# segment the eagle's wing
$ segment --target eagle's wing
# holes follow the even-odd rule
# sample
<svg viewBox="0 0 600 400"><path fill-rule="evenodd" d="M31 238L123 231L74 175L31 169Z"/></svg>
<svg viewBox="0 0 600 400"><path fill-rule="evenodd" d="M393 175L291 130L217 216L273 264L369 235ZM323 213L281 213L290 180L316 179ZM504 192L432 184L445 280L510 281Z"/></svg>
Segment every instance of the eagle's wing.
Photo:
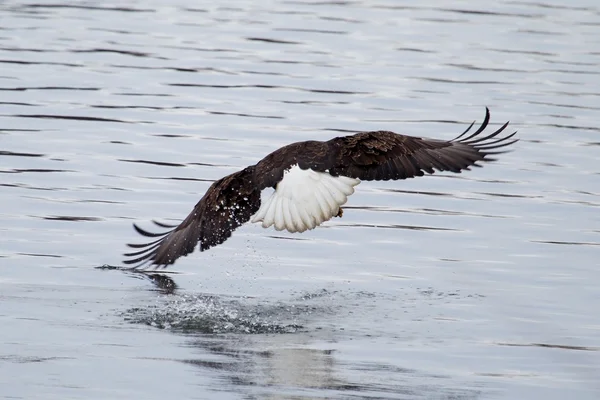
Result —
<svg viewBox="0 0 600 400"><path fill-rule="evenodd" d="M272 226L277 230L286 230L293 233L313 229L335 216L341 215L341 208L361 180L377 180L404 179L435 172L434 170L460 172L483 160L491 160L487 156L501 152L501 148L514 142L513 135L498 137L508 124L489 134L483 133L489 122L489 110L480 128L468 136L473 124L458 138L448 141L412 137L385 131L365 132L349 136L335 138L327 142L301 142L284 147L266 157L256 165L257 181L265 181L264 186L273 186L276 190L261 206L259 210L252 218L252 222L261 222L264 228Z"/></svg>
<svg viewBox="0 0 600 400"><path fill-rule="evenodd" d="M255 185L254 178L254 168L253 166L227 176L213 183L202 198L183 222L177 226L167 225L154 221L160 228L173 228L163 233L151 233L134 224L136 231L146 237L156 238L153 242L141 244L128 244L137 251L126 254L125 264L135 264L135 268L140 268L149 263L157 268L162 268L174 263L177 258L192 253L199 242L201 252L221 243L230 237L233 231L247 221L260 208L260 188Z"/></svg>
<svg viewBox="0 0 600 400"><path fill-rule="evenodd" d="M517 132L504 136L498 136L507 128L508 122L495 131L487 135L483 133L489 122L490 116L489 111L486 107L486 116L481 126L475 132L470 133L473 123L463 133L453 140L448 141L408 136L386 131L364 132L349 136L335 138L327 142L330 156L326 168L332 176L343 176L365 180L394 180L422 176L426 173L433 174L434 170L443 171L460 172L468 169L479 161L493 161L486 156L503 153L501 149L519 140L512 138Z"/></svg>

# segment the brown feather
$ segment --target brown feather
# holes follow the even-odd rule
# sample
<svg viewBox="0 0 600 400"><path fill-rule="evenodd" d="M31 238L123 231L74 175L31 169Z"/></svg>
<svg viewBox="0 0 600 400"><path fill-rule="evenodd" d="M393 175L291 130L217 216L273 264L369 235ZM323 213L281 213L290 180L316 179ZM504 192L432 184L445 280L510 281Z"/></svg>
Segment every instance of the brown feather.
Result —
<svg viewBox="0 0 600 400"><path fill-rule="evenodd" d="M123 262L127 264L137 264L136 269L150 262L158 267L164 267L175 262L177 258L184 256L194 251L196 246L200 241L200 250L204 251L223 242L231 236L232 231L247 221L260 208L260 190L253 184L254 174L254 167L249 167L241 171L231 174L212 184L203 197L196 205L193 210L183 222L173 230L161 234L164 238L146 245L144 250L126 254L130 259ZM134 225L139 232L148 237L149 233ZM140 248L145 246L134 244L129 247ZM159 234L149 234L154 237Z"/></svg>

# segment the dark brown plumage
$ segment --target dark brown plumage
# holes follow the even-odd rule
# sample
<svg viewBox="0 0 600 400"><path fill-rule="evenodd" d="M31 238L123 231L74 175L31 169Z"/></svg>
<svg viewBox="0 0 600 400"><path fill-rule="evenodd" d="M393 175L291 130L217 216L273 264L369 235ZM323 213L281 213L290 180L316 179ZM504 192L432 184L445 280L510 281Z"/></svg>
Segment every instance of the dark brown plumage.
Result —
<svg viewBox="0 0 600 400"><path fill-rule="evenodd" d="M297 164L302 170L310 169L320 172L327 172L334 177L341 176L363 180L397 180L432 174L435 170L459 173L480 161L492 161L487 156L505 152L498 149L511 145L519 139L512 139L516 132L503 137L497 137L507 127L508 122L487 136L481 135L487 126L490 118L489 111L486 107L486 116L481 126L473 134L468 135L473 123L458 137L450 141L413 137L386 131L364 132L349 136L337 137L325 142L309 141L294 143L274 151L256 164L227 176L213 183L183 222L176 226L153 222L160 227L170 229L163 233L151 233L134 224L135 230L142 235L157 239L149 243L127 245L138 250L126 254L125 264L136 264L135 269L150 263L157 268L165 267L193 251L198 243L201 252L226 241L235 229L250 219L261 207L260 193L264 188L276 187L290 167Z"/></svg>

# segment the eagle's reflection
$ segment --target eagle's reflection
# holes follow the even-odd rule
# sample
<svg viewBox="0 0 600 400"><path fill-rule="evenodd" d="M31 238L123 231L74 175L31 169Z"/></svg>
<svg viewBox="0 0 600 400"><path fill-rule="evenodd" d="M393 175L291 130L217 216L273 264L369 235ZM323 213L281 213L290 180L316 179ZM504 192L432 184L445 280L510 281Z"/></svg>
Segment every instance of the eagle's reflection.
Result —
<svg viewBox="0 0 600 400"><path fill-rule="evenodd" d="M160 293L169 295L174 294L178 287L174 280L170 277L164 274L156 273L144 273L143 276L153 284Z"/></svg>
<svg viewBox="0 0 600 400"><path fill-rule="evenodd" d="M286 386L308 388L330 388L336 385L334 377L334 359L332 354L333 350L323 350L304 348L281 348L276 350L269 352L269 357L264 358L264 364L260 370L261 374L255 374L256 380L265 380L262 382L255 382L264 386Z"/></svg>
<svg viewBox="0 0 600 400"><path fill-rule="evenodd" d="M236 340L231 337L218 344L213 339L201 338L193 344L211 353L210 357L202 357L212 359L216 356L221 356L221 362L197 360L185 361L202 368L215 370L224 375L231 385L230 390L239 391L248 394L248 390L260 392L260 398L267 399L287 399L306 390L346 390L353 385L341 381L335 377L335 360L333 350L302 347L309 344L307 336L302 335L306 340L290 340L292 335L279 335L266 337L262 335L248 336L242 340ZM251 349L269 347L269 350L258 351Z"/></svg>
<svg viewBox="0 0 600 400"><path fill-rule="evenodd" d="M147 280L153 284L157 291L163 294L174 294L178 287L174 280L169 275L175 274L172 272L167 272L157 273L151 270L138 270L130 268L124 268L122 267L105 264L100 266L95 267L96 270L121 271L135 278Z"/></svg>

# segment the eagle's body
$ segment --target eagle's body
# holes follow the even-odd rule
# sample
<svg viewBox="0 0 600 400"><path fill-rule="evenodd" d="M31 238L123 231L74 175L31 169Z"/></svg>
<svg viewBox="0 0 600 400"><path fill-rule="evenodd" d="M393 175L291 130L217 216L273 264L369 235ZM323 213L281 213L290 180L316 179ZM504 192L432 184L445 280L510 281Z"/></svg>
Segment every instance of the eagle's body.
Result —
<svg viewBox="0 0 600 400"><path fill-rule="evenodd" d="M487 136L481 135L489 121L489 110L486 109L486 117L478 130L464 138L473 124L460 136L450 141L413 137L386 131L365 132L324 141L307 141L290 144L271 153L257 163L225 177L213 183L185 220L178 227L155 222L158 226L171 229L163 233L151 233L133 225L141 235L158 238L152 242L144 244L129 244L130 248L141 249L127 254L126 264L137 264L136 268L150 263L156 267L164 267L175 262L178 257L192 253L198 243L201 252L225 241L237 227L248 221L259 222L266 228L274 225L275 229L302 232L316 227L335 216L341 216L341 207L361 180L397 180L432 174L435 170L459 173L480 161L491 161L486 156L504 152L496 150L516 142L515 133L504 137L496 137L506 128L508 122ZM271 187L276 189L270 198L261 203L261 190Z"/></svg>
<svg viewBox="0 0 600 400"><path fill-rule="evenodd" d="M360 180L343 176L334 177L327 172L318 172L311 169L302 170L298 165L294 165L288 170L284 171L284 178L277 184L277 188L265 202L261 202L261 208L251 217L251 222L262 222L264 229L273 225L277 231L286 230L292 233L305 231L316 227L340 213L341 206L346 203L348 196L354 193L354 186L359 184Z"/></svg>

